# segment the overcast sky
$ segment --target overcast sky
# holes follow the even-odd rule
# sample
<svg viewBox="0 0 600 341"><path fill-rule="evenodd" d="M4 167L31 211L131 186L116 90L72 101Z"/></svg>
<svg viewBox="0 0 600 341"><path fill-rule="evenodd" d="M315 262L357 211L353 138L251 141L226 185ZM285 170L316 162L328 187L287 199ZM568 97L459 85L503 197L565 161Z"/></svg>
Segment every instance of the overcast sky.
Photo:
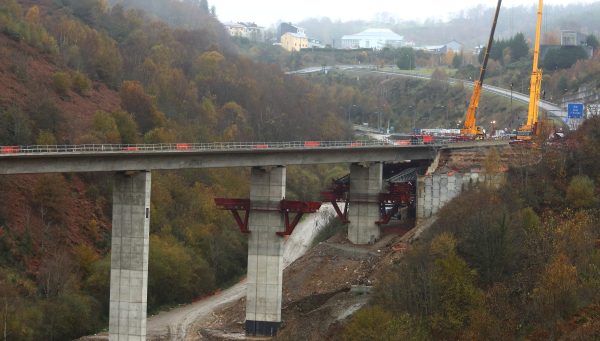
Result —
<svg viewBox="0 0 600 341"><path fill-rule="evenodd" d="M404 20L422 20L429 18L446 19L453 14L482 4L493 7L498 3L494 0L373 0L360 1L350 0L297 0L293 1L287 0L209 0L209 5L215 5L219 19L224 22L233 21L254 22L263 26L269 26L280 20L285 21L297 22L309 17L328 17L332 19L346 21L355 19L370 20L374 18L377 13L387 12L396 18ZM531 6L537 6L538 0L503 0L503 6L509 7L522 5ZM591 3L599 0L545 0L543 4L552 4Z"/></svg>

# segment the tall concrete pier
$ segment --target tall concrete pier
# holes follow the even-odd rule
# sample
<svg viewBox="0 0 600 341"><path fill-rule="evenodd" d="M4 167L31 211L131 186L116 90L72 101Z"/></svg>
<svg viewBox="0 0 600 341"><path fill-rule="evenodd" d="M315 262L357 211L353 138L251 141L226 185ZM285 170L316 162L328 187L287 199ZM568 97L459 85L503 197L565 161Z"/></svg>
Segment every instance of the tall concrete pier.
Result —
<svg viewBox="0 0 600 341"><path fill-rule="evenodd" d="M350 222L348 228L348 239L355 244L365 244L372 243L378 239L380 235L379 226L375 223L380 220L380 216L379 195L382 189L382 179L383 163L365 163L363 164L352 164L350 170L350 205L348 213L348 218Z"/></svg>
<svg viewBox="0 0 600 341"><path fill-rule="evenodd" d="M286 179L286 167L274 167L264 168L254 167L251 172L250 196L251 204L251 212L249 220L248 262L247 279L246 316L246 335L271 336L276 334L281 322L281 307L283 260L283 238L275 233L284 230L284 219L279 209L281 200L285 197Z"/></svg>
<svg viewBox="0 0 600 341"><path fill-rule="evenodd" d="M147 295L148 276L149 230L151 172L117 173L114 180L113 199L112 241L111 258L109 337L111 341L134 340L146 340Z"/></svg>

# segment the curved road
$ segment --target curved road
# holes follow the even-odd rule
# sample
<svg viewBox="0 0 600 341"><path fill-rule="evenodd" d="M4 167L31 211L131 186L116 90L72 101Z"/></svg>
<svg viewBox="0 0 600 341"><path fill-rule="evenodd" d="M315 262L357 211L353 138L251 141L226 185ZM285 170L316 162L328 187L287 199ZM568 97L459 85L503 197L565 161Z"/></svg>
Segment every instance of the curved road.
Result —
<svg viewBox="0 0 600 341"><path fill-rule="evenodd" d="M358 71L390 75L399 77L418 78L416 79L431 80L430 76L419 75L411 73L391 71L385 71L377 70L374 65L338 65L340 66L328 67L312 67L296 71L289 72L286 74L296 74L300 75L332 70L332 69L344 71ZM540 108L548 112L550 116L553 116L562 120L568 116L565 109L551 102L540 100ZM484 84L483 89L484 91L505 97L511 98L511 90ZM527 104L529 103L529 95L512 90L512 98L520 102ZM469 87L473 87L474 82L452 78L448 78L448 83L453 84L460 82Z"/></svg>
<svg viewBox="0 0 600 341"><path fill-rule="evenodd" d="M246 294L246 281L245 279L233 286L201 301L150 317L147 322L147 335L149 340L166 337L170 340L182 340L194 339L194 335L189 335L197 323L210 316L211 312L223 305L238 300ZM318 233L335 213L331 205L323 205L317 213L309 215L298 224L293 233L285 242L284 251L284 267L286 267L305 253L310 247L314 239Z"/></svg>

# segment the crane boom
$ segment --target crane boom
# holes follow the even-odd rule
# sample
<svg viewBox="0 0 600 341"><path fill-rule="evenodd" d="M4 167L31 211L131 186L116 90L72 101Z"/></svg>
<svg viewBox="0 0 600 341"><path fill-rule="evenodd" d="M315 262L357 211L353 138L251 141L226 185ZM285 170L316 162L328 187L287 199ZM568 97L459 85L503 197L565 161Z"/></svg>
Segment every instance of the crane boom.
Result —
<svg viewBox="0 0 600 341"><path fill-rule="evenodd" d="M543 73L543 70L539 68L539 53L541 37L542 14L543 6L543 0L539 0L537 16L536 37L533 55L533 60L532 73L530 83L530 98L528 112L527 123L520 127L517 134L517 140L531 140L533 135L538 133L537 127L539 119L539 103L541 92L541 85Z"/></svg>
<svg viewBox="0 0 600 341"><path fill-rule="evenodd" d="M492 26L487 46L485 52L482 66L480 70L480 75L478 80L474 82L474 86L473 91L463 126L461 130L461 135L471 136L476 138L484 136L482 127L476 125L476 115L479 104L479 101L490 53L492 46L497 22L501 6L502 0L498 0L497 6Z"/></svg>

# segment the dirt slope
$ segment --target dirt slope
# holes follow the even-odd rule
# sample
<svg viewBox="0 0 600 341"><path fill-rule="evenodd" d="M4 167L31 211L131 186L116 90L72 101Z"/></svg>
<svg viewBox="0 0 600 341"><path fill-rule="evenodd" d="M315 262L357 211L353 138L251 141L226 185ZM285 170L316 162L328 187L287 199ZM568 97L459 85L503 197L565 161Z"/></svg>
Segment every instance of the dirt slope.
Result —
<svg viewBox="0 0 600 341"><path fill-rule="evenodd" d="M414 233L385 235L377 244L366 246L354 246L344 236L338 235L316 246L283 271L284 280L282 310L283 323L276 340L335 340L343 322L357 310L368 302L370 288L376 281L383 264L388 264L401 256L407 246L407 241ZM212 320L200 324L196 340L231 340L244 339L245 298L242 298L214 312ZM412 222L408 222L403 226L393 229L394 232L405 231Z"/></svg>
<svg viewBox="0 0 600 341"><path fill-rule="evenodd" d="M77 137L90 130L93 115L97 110L114 111L120 109L120 100L118 92L107 88L104 84L94 83L92 89L82 96L70 90L65 96L59 96L53 88L52 75L58 71L68 72L72 71L56 64L52 56L42 53L22 42L15 42L3 34L0 34L0 108L17 107L31 115L36 112L48 110L49 103L55 106L58 111L60 125L56 127L59 140L75 141Z"/></svg>

